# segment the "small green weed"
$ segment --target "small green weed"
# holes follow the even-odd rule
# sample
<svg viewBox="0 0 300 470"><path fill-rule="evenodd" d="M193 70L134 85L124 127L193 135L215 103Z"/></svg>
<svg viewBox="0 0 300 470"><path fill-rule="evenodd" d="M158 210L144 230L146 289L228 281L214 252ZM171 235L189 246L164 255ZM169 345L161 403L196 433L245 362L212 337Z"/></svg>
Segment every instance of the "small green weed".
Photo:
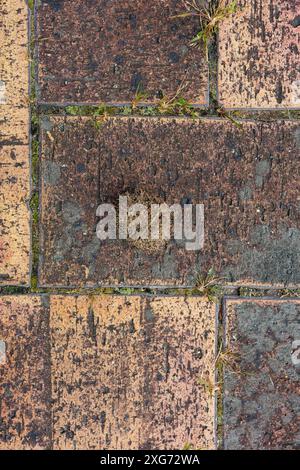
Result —
<svg viewBox="0 0 300 470"><path fill-rule="evenodd" d="M142 103L147 101L148 97L148 94L144 91L138 87L137 92L136 90L135 96L131 103L131 109L134 110Z"/></svg>
<svg viewBox="0 0 300 470"><path fill-rule="evenodd" d="M177 18L196 17L199 19L200 29L196 36L191 41L191 45L194 46L204 45L207 58L208 60L208 49L210 40L218 30L221 23L227 18L237 12L237 0L229 2L226 0L183 0L186 11L180 14L174 16L171 18Z"/></svg>
<svg viewBox="0 0 300 470"><path fill-rule="evenodd" d="M223 289L220 285L220 281L222 281L222 278L217 277L213 268L211 268L207 273L203 274L198 274L195 281L195 289L202 295L207 296L209 300L213 302L217 302L221 298L223 294Z"/></svg>
<svg viewBox="0 0 300 470"><path fill-rule="evenodd" d="M179 87L176 92L172 97L165 96L160 99L157 104L157 110L159 114L164 115L179 115L181 116L186 115L195 118L199 117L199 115L194 107L190 104L188 100L181 95L184 90L185 86L184 81Z"/></svg>
<svg viewBox="0 0 300 470"><path fill-rule="evenodd" d="M242 130L243 130L243 126L241 122L237 120L230 114L223 109L225 108L219 108L218 107L217 112L220 117L228 120L238 128Z"/></svg>

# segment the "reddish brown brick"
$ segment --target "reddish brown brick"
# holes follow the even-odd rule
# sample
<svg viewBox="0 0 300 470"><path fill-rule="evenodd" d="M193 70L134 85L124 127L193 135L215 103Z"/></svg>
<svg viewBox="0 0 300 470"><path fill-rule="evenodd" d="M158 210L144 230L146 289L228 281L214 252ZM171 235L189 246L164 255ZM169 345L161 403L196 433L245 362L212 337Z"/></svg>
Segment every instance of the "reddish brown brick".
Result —
<svg viewBox="0 0 300 470"><path fill-rule="evenodd" d="M299 425L300 407L300 383L299 379L300 365L299 355L300 339L300 329L299 325L300 311L300 300L282 299L230 299L225 302L226 336L227 359L230 365L225 371L224 384L224 439L225 449L285 450L300 449Z"/></svg>
<svg viewBox="0 0 300 470"><path fill-rule="evenodd" d="M0 42L1 46L0 69L0 214L0 284L11 285L28 285L30 270L30 214L29 210L30 188L29 141L29 67L28 44L28 10L25 0L2 0L0 7Z"/></svg>
<svg viewBox="0 0 300 470"><path fill-rule="evenodd" d="M300 41L299 28L300 0L238 0L238 12L222 23L220 28L219 47L219 97L221 104L227 108L262 108L266 109L279 108L300 109L300 87L299 52Z"/></svg>
<svg viewBox="0 0 300 470"><path fill-rule="evenodd" d="M206 105L208 100L208 68L203 50L190 47L190 40L198 32L199 26L197 19L171 17L185 10L181 0L156 0L114 1L99 0L92 2L81 0L73 0L69 2L41 0L38 12L39 70L40 103L97 103L101 102L126 103L132 101L138 89L148 94L148 100L152 102L163 95L175 95L178 89L183 86L181 94L196 104Z"/></svg>
<svg viewBox="0 0 300 470"><path fill-rule="evenodd" d="M50 408L51 400L50 371L49 316L46 299L35 296L5 296L0 298L0 340L2 354L0 358L0 392L1 398L0 421L0 450L30 450L47 449L51 447L51 413Z"/></svg>
<svg viewBox="0 0 300 470"><path fill-rule="evenodd" d="M41 193L41 247L40 284L50 286L143 285L191 285L197 272L207 272L212 266L224 282L240 285L299 285L300 222L299 203L299 124L290 120L270 123L244 122L241 129L227 121L215 120L124 118L111 118L96 129L90 118L57 118L43 120L42 142ZM203 203L205 207L205 248L199 252L187 252L184 243L154 244L150 241L137 246L130 241L99 241L96 236L96 209L99 203L118 203L119 196L124 194L139 200L172 204L182 202Z"/></svg>
<svg viewBox="0 0 300 470"><path fill-rule="evenodd" d="M52 296L51 301L52 372L53 410L53 449L182 449L186 443L196 448L214 448L214 398L200 380L205 380L214 387L214 363L216 343L215 319L217 306L201 298L117 296L76 297Z"/></svg>

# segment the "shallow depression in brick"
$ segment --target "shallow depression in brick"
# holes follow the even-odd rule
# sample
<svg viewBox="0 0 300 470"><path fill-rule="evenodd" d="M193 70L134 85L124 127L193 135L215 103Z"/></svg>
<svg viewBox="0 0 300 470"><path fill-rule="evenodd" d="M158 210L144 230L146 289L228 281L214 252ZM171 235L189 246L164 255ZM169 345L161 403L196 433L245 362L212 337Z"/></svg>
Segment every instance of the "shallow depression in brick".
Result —
<svg viewBox="0 0 300 470"><path fill-rule="evenodd" d="M300 236L299 215L299 127L297 122L258 123L244 122L241 129L228 122L215 120L124 118L111 118L96 129L91 118L53 118L43 121L42 144L41 235L40 284L45 285L91 286L100 285L187 285L193 284L197 271L206 272L212 267L226 283L264 285L297 285L300 281L298 269ZM203 251L187 251L184 243L171 240L150 250L148 245L137 246L129 241L117 240L100 241L96 236L96 227L99 219L96 215L97 206L101 203L117 204L119 196L125 194L136 196L147 195L146 200L171 204L189 201L194 204L204 204L205 216L205 237Z"/></svg>

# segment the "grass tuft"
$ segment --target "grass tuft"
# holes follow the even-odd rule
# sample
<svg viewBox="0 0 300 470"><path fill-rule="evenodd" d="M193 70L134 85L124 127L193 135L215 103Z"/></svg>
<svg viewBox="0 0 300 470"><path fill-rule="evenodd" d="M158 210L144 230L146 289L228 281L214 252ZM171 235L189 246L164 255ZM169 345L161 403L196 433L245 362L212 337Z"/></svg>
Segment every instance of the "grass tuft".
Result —
<svg viewBox="0 0 300 470"><path fill-rule="evenodd" d="M135 96L131 103L131 108L132 110L136 110L141 103L146 102L148 98L148 94L143 90L138 87L137 92L136 90Z"/></svg>
<svg viewBox="0 0 300 470"><path fill-rule="evenodd" d="M240 375L241 374L240 363L241 359L240 354L232 349L226 348L228 349L224 349L222 343L215 362L215 367L219 372L223 372L225 369L230 372L233 373Z"/></svg>
<svg viewBox="0 0 300 470"><path fill-rule="evenodd" d="M224 110L224 108L220 107L217 110L217 112L218 116L224 119L226 119L228 120L238 128L241 130L244 130L242 122L234 118L234 116Z"/></svg>
<svg viewBox="0 0 300 470"><path fill-rule="evenodd" d="M206 53L207 61L208 59L208 55L209 43L218 30L221 23L227 18L237 12L237 0L230 1L226 0L183 0L186 11L172 17L173 18L177 18L198 17L200 25L200 30L192 40L190 44L193 46L204 46Z"/></svg>
<svg viewBox="0 0 300 470"><path fill-rule="evenodd" d="M164 96L158 101L157 106L157 110L159 115L170 115L189 116L193 118L198 118L199 116L196 110L188 100L184 98L182 94L185 88L185 84L183 81L174 95L170 97Z"/></svg>
<svg viewBox="0 0 300 470"><path fill-rule="evenodd" d="M214 302L218 302L223 295L223 289L220 283L223 279L216 276L215 271L212 267L207 273L203 274L198 274L195 281L195 289L200 295L207 296L210 301Z"/></svg>
<svg viewBox="0 0 300 470"><path fill-rule="evenodd" d="M35 0L27 0L28 7L32 12L34 9Z"/></svg>

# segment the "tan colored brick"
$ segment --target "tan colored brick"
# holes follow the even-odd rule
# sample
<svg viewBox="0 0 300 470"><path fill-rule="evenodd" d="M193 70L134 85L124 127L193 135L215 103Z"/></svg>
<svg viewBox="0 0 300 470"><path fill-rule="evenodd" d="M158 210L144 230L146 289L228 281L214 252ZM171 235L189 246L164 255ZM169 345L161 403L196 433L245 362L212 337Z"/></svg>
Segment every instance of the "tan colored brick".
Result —
<svg viewBox="0 0 300 470"><path fill-rule="evenodd" d="M0 63L0 209L1 213L0 222L0 284L11 285L28 285L30 270L30 213L29 209L30 189L29 136L29 67L28 44L28 10L27 3L23 0L2 0L0 7L0 42L1 46Z"/></svg>
<svg viewBox="0 0 300 470"><path fill-rule="evenodd" d="M222 23L220 28L219 47L219 98L222 105L227 108L261 108L266 109L279 108L300 109L300 87L299 48L300 44L299 25L300 0L238 0L238 12Z"/></svg>
<svg viewBox="0 0 300 470"><path fill-rule="evenodd" d="M0 63L0 145L4 143L8 145L24 144L29 142L29 81L28 22L28 8L25 0L2 0L0 7L0 42L1 46Z"/></svg>
<svg viewBox="0 0 300 470"><path fill-rule="evenodd" d="M198 379L202 378L214 385L215 336L216 306L202 298L127 296L55 296L46 296L5 296L0 298L0 388L1 398L0 449L81 449L124 449L128 448L181 449L187 442L197 448L214 448L214 397Z"/></svg>
<svg viewBox="0 0 300 470"><path fill-rule="evenodd" d="M1 398L0 417L0 450L43 449L50 448L51 443L50 376L49 323L47 303L46 298L34 296L5 296L0 298L0 338L2 357L0 364L0 394Z"/></svg>
<svg viewBox="0 0 300 470"><path fill-rule="evenodd" d="M214 448L214 399L203 385L198 384L201 377L214 383L215 331L216 306L200 298L119 296L75 297L51 296L52 373L53 413L53 449L182 449L187 442L197 448Z"/></svg>
<svg viewBox="0 0 300 470"><path fill-rule="evenodd" d="M7 146L0 148L0 207L1 211L0 224L0 284L29 285L30 267L30 216L29 209L30 187L30 174L28 158L28 146Z"/></svg>

